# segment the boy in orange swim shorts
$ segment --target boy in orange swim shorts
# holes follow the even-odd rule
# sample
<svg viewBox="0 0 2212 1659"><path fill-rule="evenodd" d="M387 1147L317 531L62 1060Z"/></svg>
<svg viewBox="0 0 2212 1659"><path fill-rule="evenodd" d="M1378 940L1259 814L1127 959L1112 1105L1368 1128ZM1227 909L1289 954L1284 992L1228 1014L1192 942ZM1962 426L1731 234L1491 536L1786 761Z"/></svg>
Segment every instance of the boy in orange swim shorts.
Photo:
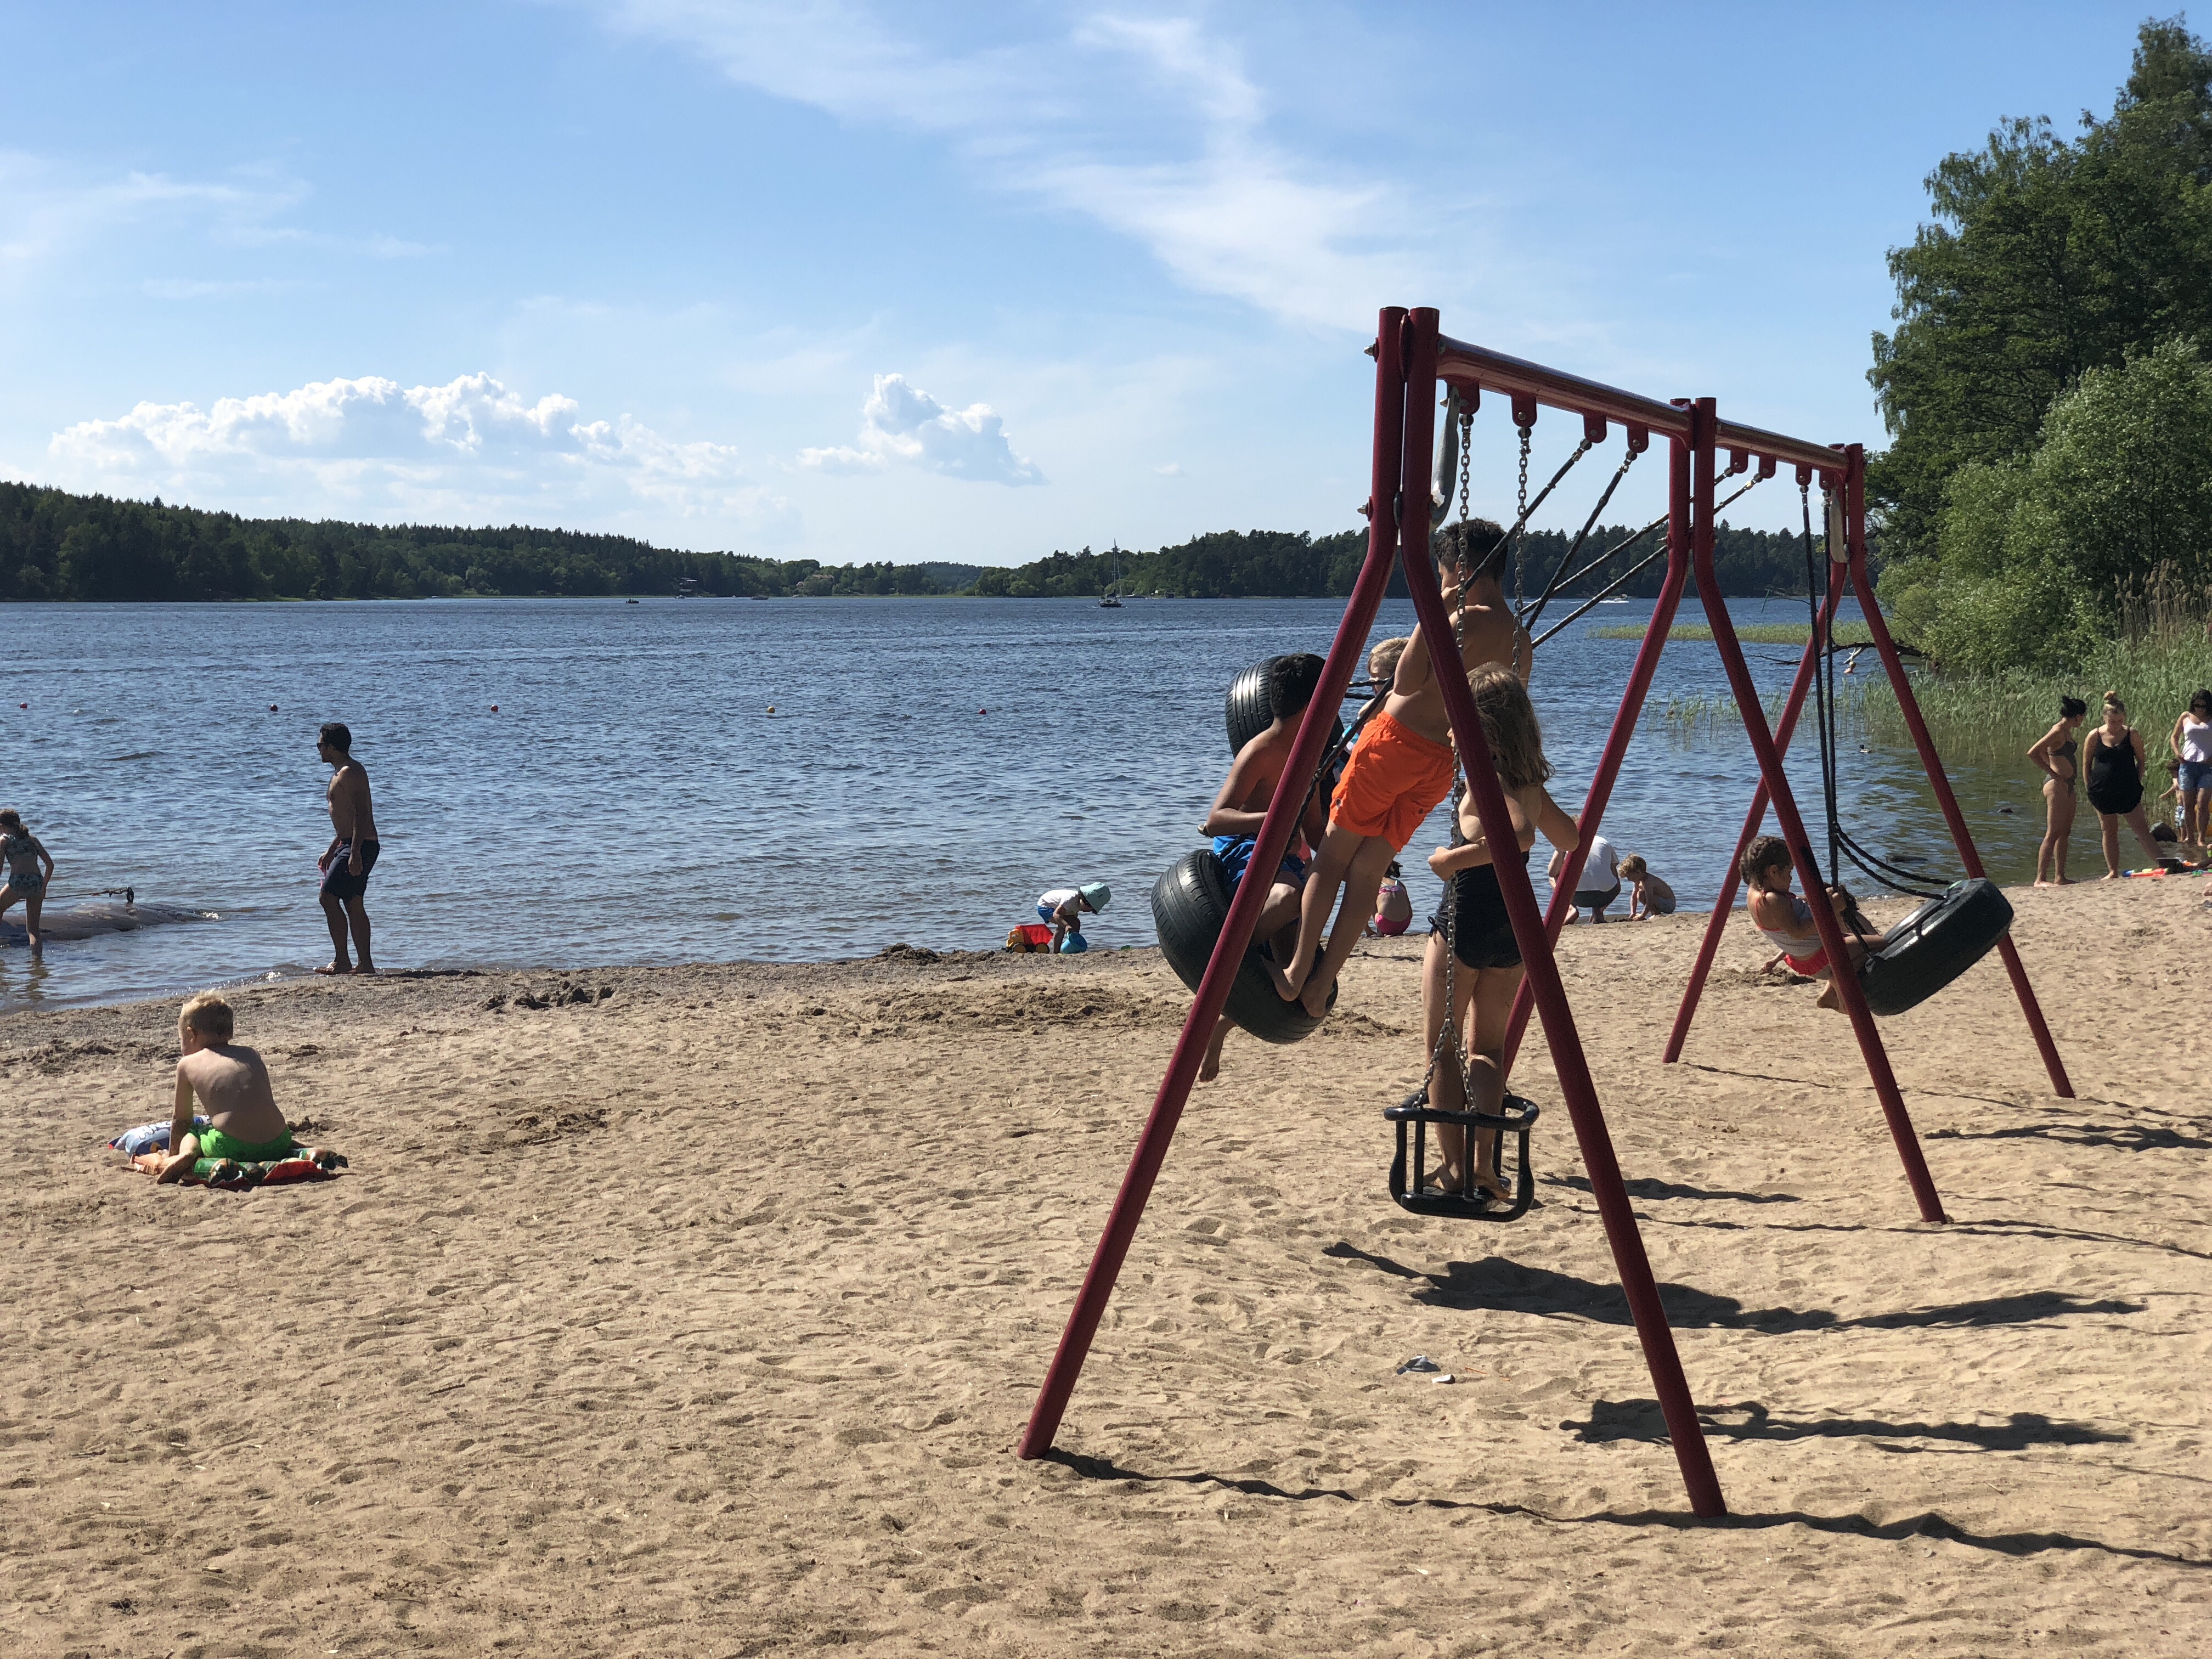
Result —
<svg viewBox="0 0 2212 1659"><path fill-rule="evenodd" d="M1399 659L1388 701L1363 728L1332 799L1328 826L1303 893L1298 940L1285 976L1290 993L1315 1018L1324 1016L1337 975L1372 914L1382 877L1425 818L1449 794L1456 772L1449 720L1425 637L1417 629ZM1432 544L1445 607L1459 616L1462 657L1468 669L1490 661L1507 663L1527 682L1532 660L1529 637L1516 619L1499 580L1504 533L1493 521L1474 520L1448 526ZM1322 931L1340 888L1343 902L1322 951Z"/></svg>

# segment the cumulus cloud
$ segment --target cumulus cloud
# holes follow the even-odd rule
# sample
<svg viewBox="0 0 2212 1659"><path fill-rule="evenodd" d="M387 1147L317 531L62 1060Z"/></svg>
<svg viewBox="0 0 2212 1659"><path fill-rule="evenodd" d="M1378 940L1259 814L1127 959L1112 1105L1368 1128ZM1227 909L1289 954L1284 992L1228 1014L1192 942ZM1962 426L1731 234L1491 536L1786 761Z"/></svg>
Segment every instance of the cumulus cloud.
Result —
<svg viewBox="0 0 2212 1659"><path fill-rule="evenodd" d="M863 422L857 446L805 449L799 456L800 465L831 471L872 471L906 464L965 480L1017 486L1044 483L1041 471L1028 458L1016 454L1004 433L1002 419L981 402L963 410L951 409L897 374L875 375L872 394L863 406Z"/></svg>
<svg viewBox="0 0 2212 1659"><path fill-rule="evenodd" d="M741 84L855 122L921 131L950 140L991 183L1035 196L1059 210L1085 215L1139 242L1183 283L1303 322L1360 327L1371 322L1377 296L1421 285L1403 252L1378 245L1378 227L1408 222L1407 205L1395 189L1293 152L1267 134L1266 97L1244 72L1238 51L1193 19L1091 18L1064 37L963 53L931 51L859 0L602 0L601 13L621 31L685 46Z"/></svg>
<svg viewBox="0 0 2212 1659"><path fill-rule="evenodd" d="M750 479L735 448L670 439L629 416L586 422L576 400L553 392L531 399L485 373L410 388L377 375L313 382L293 390L218 399L204 410L194 403L142 403L120 416L82 422L54 434L48 448L62 483L122 493L148 493L316 516L343 512L373 518L434 517L471 520L602 513L646 501L686 516L710 515L736 520L732 527L770 539L787 539L796 525L789 507Z"/></svg>

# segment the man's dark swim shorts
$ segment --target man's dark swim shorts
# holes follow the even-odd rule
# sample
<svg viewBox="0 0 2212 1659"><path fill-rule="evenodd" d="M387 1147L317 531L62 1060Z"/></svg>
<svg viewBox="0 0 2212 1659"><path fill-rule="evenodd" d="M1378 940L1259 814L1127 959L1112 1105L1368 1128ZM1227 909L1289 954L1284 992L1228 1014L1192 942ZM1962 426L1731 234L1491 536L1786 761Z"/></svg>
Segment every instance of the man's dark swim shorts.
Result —
<svg viewBox="0 0 2212 1659"><path fill-rule="evenodd" d="M357 875L350 870L351 842L340 841L319 884L321 894L343 901L363 896L368 878L374 867L380 850L380 843L368 841L361 845L362 869Z"/></svg>

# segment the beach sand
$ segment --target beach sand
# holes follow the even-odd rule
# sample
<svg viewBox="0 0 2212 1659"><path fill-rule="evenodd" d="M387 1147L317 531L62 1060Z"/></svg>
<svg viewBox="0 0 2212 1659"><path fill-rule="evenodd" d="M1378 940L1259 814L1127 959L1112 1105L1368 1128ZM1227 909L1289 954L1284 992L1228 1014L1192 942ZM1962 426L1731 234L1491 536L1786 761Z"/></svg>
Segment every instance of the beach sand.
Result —
<svg viewBox="0 0 2212 1659"><path fill-rule="evenodd" d="M1388 1201L1385 1108L1417 1082L1417 939L1364 945L1325 1031L1288 1050L1232 1039L1224 1080L1195 1094L1049 1462L1012 1454L1188 1001L1154 952L428 976L284 984L240 993L240 1036L270 1056L281 1103L352 1164L331 1182L241 1194L155 1186L98 1143L167 1109L176 1002L0 1018L8 1387L0 1395L0 1650L19 1655L483 1654L735 1656L847 1645L881 1654L2014 1654L2199 1655L2212 1648L2212 1451L2207 1451L2212 1036L2200 988L2211 929L2195 879L2015 892L2018 939L2081 1097L2053 1095L1993 957L1936 1001L1883 1026L1952 1224L1920 1224L1844 1020L1814 1010L1813 987L1763 981L1748 924L1733 925L1683 1066L1657 1060L1704 917L1571 929L1560 949L1570 991L1733 1519L1692 1522L1540 1040L1516 1081L1540 1103L1539 1208L1510 1227L1414 1218ZM1395 1374L1416 1352L1449 1368L1449 1386Z"/></svg>

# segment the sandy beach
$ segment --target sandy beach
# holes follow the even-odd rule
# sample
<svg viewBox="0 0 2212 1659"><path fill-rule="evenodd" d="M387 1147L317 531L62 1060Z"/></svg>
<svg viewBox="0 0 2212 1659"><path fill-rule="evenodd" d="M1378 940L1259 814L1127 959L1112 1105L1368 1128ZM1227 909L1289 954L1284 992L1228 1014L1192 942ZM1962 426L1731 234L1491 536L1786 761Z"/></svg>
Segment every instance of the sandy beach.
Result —
<svg viewBox="0 0 2212 1659"><path fill-rule="evenodd" d="M0 1018L0 1124L13 1151L0 1431L0 1650L26 1655L478 1654L738 1656L826 1647L969 1655L1309 1654L2200 1655L2212 1646L2212 1451L2207 1451L2212 1028L2203 1016L2201 879L2016 890L2017 935L2081 1097L2051 1092L1993 957L1940 999L1883 1027L1952 1224L1920 1224L1844 1020L1814 1010L1813 987L1763 981L1749 924L1734 924L1683 1066L1657 1061L1703 916L1569 931L1561 962L1733 1518L1692 1521L1540 1040L1532 1039L1516 1084L1540 1102L1539 1208L1510 1227L1413 1218L1388 1201L1385 1108L1418 1081L1417 939L1364 945L1323 1033L1290 1050L1232 1039L1223 1080L1195 1095L1050 1461L1018 1462L1015 1443L1188 1000L1156 953L884 958L816 967L705 966L288 982L239 994L240 1036L268 1054L285 1109L351 1162L337 1181L243 1194L157 1187L100 1143L167 1109L177 1002ZM1449 1369L1449 1386L1395 1374L1417 1352Z"/></svg>

